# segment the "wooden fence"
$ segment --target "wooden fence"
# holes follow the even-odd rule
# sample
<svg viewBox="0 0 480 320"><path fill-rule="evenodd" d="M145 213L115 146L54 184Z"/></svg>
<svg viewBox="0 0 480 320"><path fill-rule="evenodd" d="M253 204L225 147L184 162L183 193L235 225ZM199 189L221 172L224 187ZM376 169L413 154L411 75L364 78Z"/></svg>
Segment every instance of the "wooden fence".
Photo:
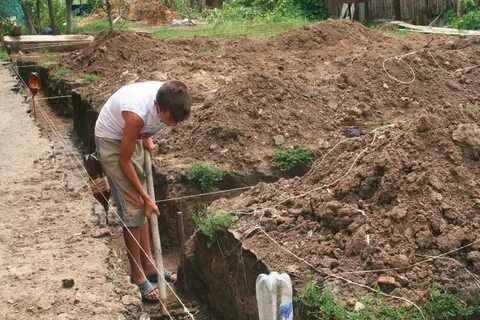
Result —
<svg viewBox="0 0 480 320"><path fill-rule="evenodd" d="M447 8L455 8L456 0L400 0L401 14L402 20L410 20L420 24L427 24L440 14ZM394 19L393 0L368 0L367 9L366 11L367 19L371 20L376 19ZM341 0L326 0L327 4L328 4L332 15L338 17L343 1Z"/></svg>

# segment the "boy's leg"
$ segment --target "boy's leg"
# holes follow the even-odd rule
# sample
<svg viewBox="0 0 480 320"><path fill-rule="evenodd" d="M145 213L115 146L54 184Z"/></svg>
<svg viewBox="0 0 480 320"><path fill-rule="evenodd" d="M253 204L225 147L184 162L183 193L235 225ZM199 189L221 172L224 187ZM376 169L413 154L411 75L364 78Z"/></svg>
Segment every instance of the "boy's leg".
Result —
<svg viewBox="0 0 480 320"><path fill-rule="evenodd" d="M154 259L151 252L150 240L149 229L149 224L148 222L140 227L140 243L143 249L148 255L147 257L144 252L141 252L141 260L144 273L148 276L156 274L156 266L153 265L152 262L155 263Z"/></svg>
<svg viewBox="0 0 480 320"><path fill-rule="evenodd" d="M123 234L131 269L131 281L137 285L143 284L146 280L145 275L142 264L142 257L145 256L140 247L141 245L143 248L142 241L142 228L145 229L145 225L148 233L148 224L146 223L139 227L133 227L123 228ZM156 289L149 294L149 298L154 299L158 299L159 295L158 289ZM145 250L148 254L150 252ZM140 243L140 246L137 244Z"/></svg>

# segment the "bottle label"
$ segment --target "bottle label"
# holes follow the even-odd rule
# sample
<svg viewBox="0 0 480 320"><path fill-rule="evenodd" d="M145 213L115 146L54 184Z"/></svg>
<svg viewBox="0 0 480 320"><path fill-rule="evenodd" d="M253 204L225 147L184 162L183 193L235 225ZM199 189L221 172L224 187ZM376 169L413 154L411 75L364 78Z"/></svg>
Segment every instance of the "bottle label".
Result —
<svg viewBox="0 0 480 320"><path fill-rule="evenodd" d="M93 180L94 179L90 179L90 184L91 190L94 195L106 193L110 191L110 188L108 182L105 177L101 177Z"/></svg>
<svg viewBox="0 0 480 320"><path fill-rule="evenodd" d="M293 318L293 303L291 302L283 304L280 305L279 314L279 319L282 320L292 320Z"/></svg>

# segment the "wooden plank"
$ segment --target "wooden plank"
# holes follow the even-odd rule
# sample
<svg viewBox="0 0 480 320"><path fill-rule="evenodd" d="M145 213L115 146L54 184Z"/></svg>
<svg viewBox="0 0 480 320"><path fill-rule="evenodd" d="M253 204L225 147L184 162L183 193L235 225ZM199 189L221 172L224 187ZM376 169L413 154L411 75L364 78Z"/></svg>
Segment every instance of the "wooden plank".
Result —
<svg viewBox="0 0 480 320"><path fill-rule="evenodd" d="M480 36L480 31L470 30L463 30L451 28L430 27L426 26L422 26L414 25L400 21L394 21L390 23L412 30L410 31L425 33L439 34L456 35L461 35Z"/></svg>
<svg viewBox="0 0 480 320"><path fill-rule="evenodd" d="M93 36L83 35L30 35L26 36L19 36L15 37L9 36L4 36L4 43L11 51L35 51L43 48L47 48L52 51L67 51L76 50L88 46L93 42L94 38Z"/></svg>

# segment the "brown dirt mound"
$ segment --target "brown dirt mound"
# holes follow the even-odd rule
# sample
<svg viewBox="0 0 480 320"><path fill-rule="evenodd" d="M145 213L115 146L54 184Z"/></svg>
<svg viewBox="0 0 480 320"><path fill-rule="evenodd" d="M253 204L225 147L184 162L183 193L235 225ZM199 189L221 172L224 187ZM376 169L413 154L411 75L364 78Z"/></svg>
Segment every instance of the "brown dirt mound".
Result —
<svg viewBox="0 0 480 320"><path fill-rule="evenodd" d="M478 274L480 270L480 243L448 255L458 261L443 258L414 266L407 267L427 258L448 252L480 239L477 231L480 226L480 193L478 189L480 150L480 114L456 107L438 112L423 112L416 118L379 131L377 135L369 134L341 144L324 158L317 160L308 174L302 178L283 181L270 185L260 185L240 197L215 202L211 210L251 213L247 218L243 218L235 228L246 234L252 226L259 225L284 247L310 262L322 272L321 277L343 273L346 278L375 288L380 275L394 276L396 283L391 294L417 301L426 299L433 281L459 295L466 302L480 302L480 290L472 277L465 271L464 267ZM274 270L286 271L294 275L299 289L311 270L299 261L282 251L262 234L258 233L244 242L245 246L253 248L256 254ZM360 295L358 287L350 286L330 278L327 285L335 287L335 292L344 299ZM391 269L397 270L375 272L370 270ZM367 273L355 274L364 269Z"/></svg>

